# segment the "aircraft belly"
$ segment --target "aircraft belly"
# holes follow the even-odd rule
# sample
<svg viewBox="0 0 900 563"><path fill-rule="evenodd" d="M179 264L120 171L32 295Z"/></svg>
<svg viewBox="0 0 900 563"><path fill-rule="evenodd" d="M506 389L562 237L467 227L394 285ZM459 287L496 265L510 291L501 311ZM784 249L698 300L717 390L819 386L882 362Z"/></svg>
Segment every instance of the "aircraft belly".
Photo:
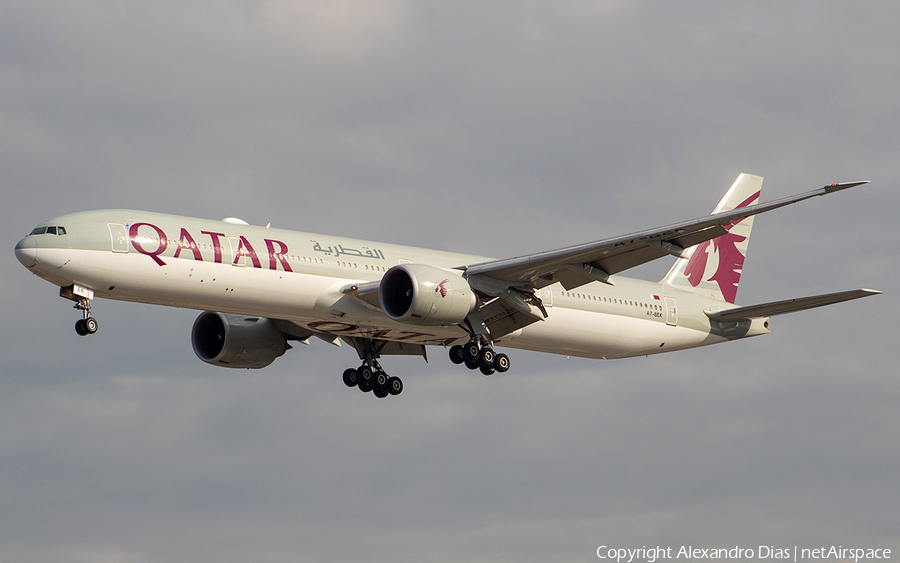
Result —
<svg viewBox="0 0 900 563"><path fill-rule="evenodd" d="M169 260L165 266L160 266L138 254L115 254L110 252L85 250L55 250L42 265L38 274L62 286L74 283L93 289L96 297L109 299L288 320L315 331L344 336L357 336L434 345L446 345L469 339L460 327L420 327L392 321L381 312L340 291L342 287L356 280L294 272L275 271L188 260Z"/></svg>
<svg viewBox="0 0 900 563"><path fill-rule="evenodd" d="M110 252L82 250L52 250L42 255L41 275L55 278L59 286L77 283L93 289L97 297L195 309L279 317L312 316L317 304L317 297L331 285L339 283L338 279L303 274L264 270L188 260L172 260L162 268L139 254L114 254Z"/></svg>
<svg viewBox="0 0 900 563"><path fill-rule="evenodd" d="M583 357L611 359L653 354L713 343L709 334L689 328L668 325L663 321L645 319L579 310L554 308L549 318L544 321L526 327L508 346L518 348ZM719 337L711 337L717 341L725 341Z"/></svg>

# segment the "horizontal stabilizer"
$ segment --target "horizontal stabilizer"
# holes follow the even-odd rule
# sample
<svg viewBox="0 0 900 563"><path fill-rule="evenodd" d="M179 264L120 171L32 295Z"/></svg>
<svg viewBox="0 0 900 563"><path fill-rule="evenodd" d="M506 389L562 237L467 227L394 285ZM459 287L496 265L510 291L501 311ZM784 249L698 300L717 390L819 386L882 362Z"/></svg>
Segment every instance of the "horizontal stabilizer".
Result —
<svg viewBox="0 0 900 563"><path fill-rule="evenodd" d="M849 291L806 297L750 306L735 308L717 312L703 311L711 320L719 322L729 322L767 317L810 309L883 293L881 291L866 289L858 289Z"/></svg>

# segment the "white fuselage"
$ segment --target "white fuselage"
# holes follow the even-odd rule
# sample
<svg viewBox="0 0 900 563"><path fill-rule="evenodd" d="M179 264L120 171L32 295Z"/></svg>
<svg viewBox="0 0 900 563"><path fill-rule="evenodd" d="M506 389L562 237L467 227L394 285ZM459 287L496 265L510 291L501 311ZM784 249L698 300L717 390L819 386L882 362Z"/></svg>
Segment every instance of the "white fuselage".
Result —
<svg viewBox="0 0 900 563"><path fill-rule="evenodd" d="M314 332L434 345L463 344L470 336L459 326L418 326L390 320L380 309L342 291L347 285L379 280L391 266L404 263L425 264L450 270L488 258L322 235L138 211L115 210L75 213L43 223L65 227L66 235L44 234L28 237L16 247L19 258L33 273L61 287L76 285L92 289L96 297L286 320ZM763 323L712 323L702 311L726 309L732 305L658 283L615 277L614 285L592 283L567 291L558 283L537 291L547 309L548 317L493 341L500 346L595 358L617 358L652 354L711 344L768 332Z"/></svg>

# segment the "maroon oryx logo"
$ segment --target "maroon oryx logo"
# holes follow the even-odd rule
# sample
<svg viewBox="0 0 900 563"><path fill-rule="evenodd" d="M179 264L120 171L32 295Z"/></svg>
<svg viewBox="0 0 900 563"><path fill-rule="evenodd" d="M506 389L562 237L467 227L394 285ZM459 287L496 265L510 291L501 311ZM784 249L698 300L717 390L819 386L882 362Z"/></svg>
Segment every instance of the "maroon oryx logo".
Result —
<svg viewBox="0 0 900 563"><path fill-rule="evenodd" d="M439 293L443 299L446 297L448 292L446 285L449 281L449 279L445 279L437 285L435 289L435 293Z"/></svg>
<svg viewBox="0 0 900 563"><path fill-rule="evenodd" d="M729 303L734 304L745 257L737 245L745 242L748 238L730 232L732 228L745 219L741 219L723 227L729 232L711 240L701 243L690 258L684 272L692 286L697 287L702 281L713 281L718 284L725 300ZM716 271L708 279L704 280L709 255L717 256ZM760 192L757 192L734 208L740 209L748 206L759 198Z"/></svg>

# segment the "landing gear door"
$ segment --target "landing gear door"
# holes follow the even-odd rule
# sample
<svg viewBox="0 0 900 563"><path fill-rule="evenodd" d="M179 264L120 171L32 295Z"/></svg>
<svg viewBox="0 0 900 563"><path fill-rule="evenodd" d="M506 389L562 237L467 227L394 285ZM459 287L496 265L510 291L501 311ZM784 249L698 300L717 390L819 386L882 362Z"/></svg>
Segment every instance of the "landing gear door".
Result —
<svg viewBox="0 0 900 563"><path fill-rule="evenodd" d="M108 226L111 238L111 248L114 253L128 253L128 240L126 230L124 224L108 223Z"/></svg>
<svg viewBox="0 0 900 563"><path fill-rule="evenodd" d="M673 298L665 297L666 315L666 324L672 326L677 326L677 311L676 302Z"/></svg>
<svg viewBox="0 0 900 563"><path fill-rule="evenodd" d="M547 287L543 288L538 292L538 296L546 308L547 307L553 307L553 296L551 288L552 286Z"/></svg>

